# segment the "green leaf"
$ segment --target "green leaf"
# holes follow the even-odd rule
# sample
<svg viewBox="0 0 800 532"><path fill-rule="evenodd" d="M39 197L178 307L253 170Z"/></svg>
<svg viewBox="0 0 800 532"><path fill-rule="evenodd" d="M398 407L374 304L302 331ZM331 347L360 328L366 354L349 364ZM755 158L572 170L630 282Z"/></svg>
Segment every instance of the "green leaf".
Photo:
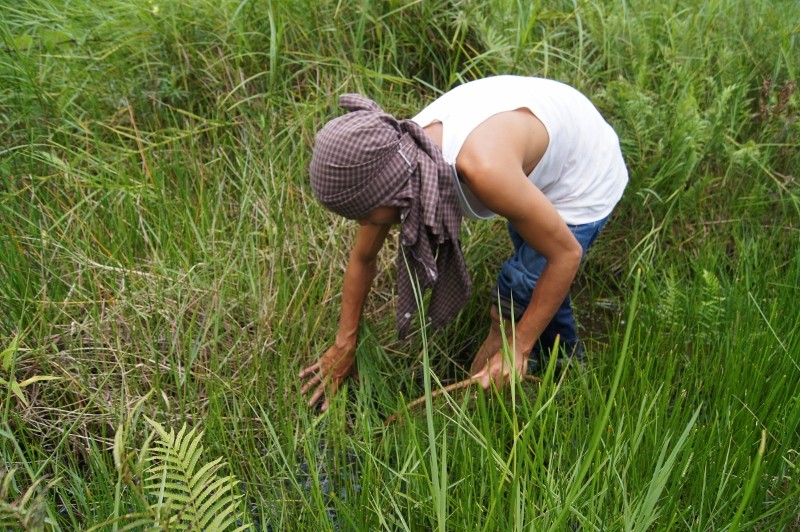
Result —
<svg viewBox="0 0 800 532"><path fill-rule="evenodd" d="M25 387L36 382L62 380L62 377L53 376L49 376L39 375L41 376L36 376L26 379L18 384L21 387Z"/></svg>
<svg viewBox="0 0 800 532"><path fill-rule="evenodd" d="M14 393L25 406L29 406L28 402L24 395L20 386L17 382L12 380L8 383L12 392Z"/></svg>
<svg viewBox="0 0 800 532"><path fill-rule="evenodd" d="M14 46L17 50L22 51L26 50L32 47L34 42L33 38L29 35L20 35L13 38L13 42Z"/></svg>
<svg viewBox="0 0 800 532"><path fill-rule="evenodd" d="M239 497L231 497L230 500L221 500L210 510L209 514L216 517L207 530L227 530L235 521L235 515L231 515L236 509L236 502Z"/></svg>
<svg viewBox="0 0 800 532"><path fill-rule="evenodd" d="M2 366L4 370L7 374L10 370L14 355L17 351L18 347L18 337L15 337L10 346L4 350L0 354L0 361L2 361Z"/></svg>
<svg viewBox="0 0 800 532"><path fill-rule="evenodd" d="M170 485L181 486L181 490L186 492L187 494L191 494L185 474L181 473L177 473L168 469L162 469L152 475L144 479L147 487L152 488L156 488L169 481Z"/></svg>
<svg viewBox="0 0 800 532"><path fill-rule="evenodd" d="M40 32L40 37L43 47L49 49L53 49L62 43L69 42L71 39L70 35L61 29L45 29Z"/></svg>
<svg viewBox="0 0 800 532"><path fill-rule="evenodd" d="M235 494L238 484L235 475L221 476L217 474L225 465L222 456L200 466L204 448L201 443L202 435L195 429L189 430L185 423L177 434L171 429L168 433L163 426L145 416L147 420L160 436L160 440L155 442L152 449L144 459L149 465L145 471L143 482L143 490L159 500L158 506L154 506L155 511L162 519L168 517L171 529L227 529L238 519L243 518L241 507L237 502L241 495Z"/></svg>
<svg viewBox="0 0 800 532"><path fill-rule="evenodd" d="M163 442L167 442L174 437L169 435L174 432L167 433L163 426L157 422L151 419L145 415L146 420L158 433L161 437Z"/></svg>
<svg viewBox="0 0 800 532"><path fill-rule="evenodd" d="M214 475L219 468L222 457L220 457L202 467L197 473L193 475L190 484L192 488L192 495L198 497L203 489L214 476Z"/></svg>
<svg viewBox="0 0 800 532"><path fill-rule="evenodd" d="M224 496L233 489L235 485L233 477L227 477L218 480L208 486L201 495L195 499L199 507L199 514L211 516L218 514L214 510Z"/></svg>

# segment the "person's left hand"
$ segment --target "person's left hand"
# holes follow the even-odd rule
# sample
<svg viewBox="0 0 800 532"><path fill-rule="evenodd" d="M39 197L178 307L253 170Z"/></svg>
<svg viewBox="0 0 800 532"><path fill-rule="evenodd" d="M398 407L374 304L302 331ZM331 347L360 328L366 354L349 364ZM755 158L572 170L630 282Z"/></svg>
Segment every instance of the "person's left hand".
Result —
<svg viewBox="0 0 800 532"><path fill-rule="evenodd" d="M485 366L479 372L475 373L473 379L478 380L484 390L488 389L493 382L499 388L509 381L512 368L516 370L518 378L522 380L526 374L527 368L527 353L521 350L513 349L512 360L508 360L507 356L502 349L487 360Z"/></svg>

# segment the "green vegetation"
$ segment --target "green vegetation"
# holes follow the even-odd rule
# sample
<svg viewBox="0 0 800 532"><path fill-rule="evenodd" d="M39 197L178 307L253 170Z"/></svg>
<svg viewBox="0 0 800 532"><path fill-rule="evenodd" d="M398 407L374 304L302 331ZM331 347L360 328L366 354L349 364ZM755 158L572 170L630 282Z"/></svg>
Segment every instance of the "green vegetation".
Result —
<svg viewBox="0 0 800 532"><path fill-rule="evenodd" d="M409 1L201 0L0 0L0 524L32 530L122 529L147 523L189 522L180 489L217 480L238 526L260 529L615 530L770 530L800 528L800 96L800 3L780 0ZM398 342L393 328L394 250L386 250L368 308L358 353L360 376L322 417L306 408L295 375L327 347L335 332L341 276L355 228L317 205L306 180L314 132L335 114L338 93L362 90L396 115L409 116L438 94L462 81L499 73L532 74L566 81L588 94L620 134L631 174L629 189L576 280L574 299L592 358L587 371L547 372L540 387L523 382L500 394L457 391L385 428L382 419L424 393L461 378L485 331L494 274L509 247L502 222L466 224L463 243L476 288L469 306L447 330ZM153 460L185 460L185 477ZM152 472L175 476L160 487Z"/></svg>

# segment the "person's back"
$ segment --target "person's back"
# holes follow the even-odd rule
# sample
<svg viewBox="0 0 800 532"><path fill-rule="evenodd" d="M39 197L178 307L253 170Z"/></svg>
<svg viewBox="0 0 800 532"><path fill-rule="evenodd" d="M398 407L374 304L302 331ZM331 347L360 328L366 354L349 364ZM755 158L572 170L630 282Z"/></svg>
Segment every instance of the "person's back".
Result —
<svg viewBox="0 0 800 532"><path fill-rule="evenodd" d="M580 224L596 221L608 215L621 197L628 180L627 170L620 153L618 137L594 106L583 94L568 85L549 79L515 76L496 76L465 83L446 93L430 104L412 119L423 128L435 122L442 123L442 155L449 164L454 164L468 135L485 120L498 113L526 108L543 123L549 137L549 145L542 159L528 177L535 186L545 194L567 224ZM493 214L467 192L471 200L469 209L461 209L465 217L471 217L470 212L478 213L480 218L488 218Z"/></svg>

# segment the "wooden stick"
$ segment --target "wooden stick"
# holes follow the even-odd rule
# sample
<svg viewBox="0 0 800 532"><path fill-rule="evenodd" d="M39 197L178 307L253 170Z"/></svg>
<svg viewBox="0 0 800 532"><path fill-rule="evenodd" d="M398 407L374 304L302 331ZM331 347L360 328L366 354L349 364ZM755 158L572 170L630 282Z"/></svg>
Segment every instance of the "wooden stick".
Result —
<svg viewBox="0 0 800 532"><path fill-rule="evenodd" d="M453 392L463 388L467 388L479 381L473 376L463 380L433 391L431 394L431 400L440 395ZM405 405L406 409L410 411L415 408L425 403L426 398L424 395ZM402 417L402 412L398 410L385 419L384 426L388 426ZM531 375L524 375L521 380L528 382L541 383L541 379Z"/></svg>

